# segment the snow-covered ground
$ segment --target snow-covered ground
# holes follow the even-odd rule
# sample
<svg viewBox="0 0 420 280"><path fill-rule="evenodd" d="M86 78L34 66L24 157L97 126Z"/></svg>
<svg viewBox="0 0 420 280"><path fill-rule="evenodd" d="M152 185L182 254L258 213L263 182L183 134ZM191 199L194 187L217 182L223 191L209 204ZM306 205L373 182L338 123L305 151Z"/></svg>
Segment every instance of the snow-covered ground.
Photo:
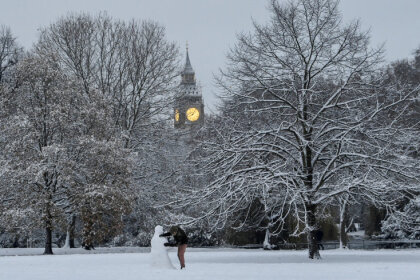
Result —
<svg viewBox="0 0 420 280"><path fill-rule="evenodd" d="M195 279L207 280L224 279L234 280L239 279L320 279L325 280L336 279L420 279L420 250L378 250L374 251L344 250L331 250L321 251L323 258L319 260L308 260L306 251L291 251L287 250L273 251L234 249L202 249L188 248L186 255L187 270L179 270L155 268L150 265L150 254L143 249L100 249L91 252L94 254L79 254L87 251L77 249L67 250L55 249L56 256L30 255L42 253L42 249L0 249L0 279L11 279L15 280L26 279L61 280L67 279L78 280L86 279L90 280L101 279L123 280L140 279L150 280L161 279ZM178 268L178 263L175 250L171 248L169 255L173 264ZM124 251L129 253L111 253ZM19 254L27 256L11 256Z"/></svg>

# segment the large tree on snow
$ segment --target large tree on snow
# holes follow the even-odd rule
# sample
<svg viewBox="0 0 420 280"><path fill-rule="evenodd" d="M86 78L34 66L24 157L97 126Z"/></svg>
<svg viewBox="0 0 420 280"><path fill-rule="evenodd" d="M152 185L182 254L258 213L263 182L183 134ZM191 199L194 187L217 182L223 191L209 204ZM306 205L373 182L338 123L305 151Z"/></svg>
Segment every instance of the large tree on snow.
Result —
<svg viewBox="0 0 420 280"><path fill-rule="evenodd" d="M111 112L110 106L95 91L88 97L78 90L74 79L63 71L55 54L35 51L22 60L18 66L17 75L20 85L13 97L8 104L16 109L2 119L6 128L1 142L4 149L1 159L4 164L1 175L2 181L2 192L9 194L5 196L7 210L0 220L1 225L18 224L20 217L19 213L33 217L33 222L18 225L28 232L41 227L45 228L45 254L52 254L52 230L59 228L59 222L64 223L65 219L79 214L86 229L84 236L96 235L100 241L100 235L111 234L121 227L121 215L128 212L130 199L129 180L131 176L129 151L123 148L123 143L113 135L115 128L109 125ZM91 247L93 241L99 241L89 237L84 239L87 248ZM106 220L107 227L99 226Z"/></svg>
<svg viewBox="0 0 420 280"><path fill-rule="evenodd" d="M227 95L227 112L241 112L224 114L222 123L215 126L213 132L213 140L204 144L207 167L215 179L206 187L192 192L187 202L206 206L200 218L213 217L215 223L223 222L239 210L248 210L257 199L263 205L268 227L280 232L288 216L296 221L293 235L307 234L310 258L319 258L319 253L315 237L322 208L341 196L351 199L362 196L376 204L392 207L395 200L388 198L394 195L404 195L411 185L407 183L419 174L414 161L406 155L400 141L408 131L400 131L395 122L384 117L390 109L399 106L401 114L410 98L419 88L393 88L389 85L387 91L382 91L383 79L380 72L382 49L369 49L369 33L361 31L358 20L344 25L338 9L338 1L328 0L296 0L283 5L272 0L270 7L271 19L267 25L254 24L254 33L240 35L237 43L228 56L229 63L227 69L222 72L218 82ZM394 94L387 97L384 92Z"/></svg>
<svg viewBox="0 0 420 280"><path fill-rule="evenodd" d="M94 16L83 14L68 14L42 30L37 49L41 52L58 54L60 65L66 73L74 78L81 93L88 98L92 97L101 99L105 108L110 108L110 118L100 120L101 125L106 125L116 129L108 136L115 135L122 140L122 146L136 152L132 185L138 189L131 193L137 196L134 203L134 213L126 219L134 223L131 227L136 234L147 230L139 225L154 222L154 217L145 205L150 206L152 201L146 198L150 195L159 200L157 193L149 193L150 189L160 186L164 190L169 189L162 186L162 181L169 182L174 176L172 171L165 167L169 157L161 147L163 138L161 130L168 130L164 123L171 114L171 105L176 80L178 76L178 48L174 43L167 40L164 27L153 21L135 21L125 22L114 19L105 14Z"/></svg>
<svg viewBox="0 0 420 280"><path fill-rule="evenodd" d="M50 192L43 188L27 189L27 185L33 186L35 178L42 180L42 170L50 170L48 174L54 177L54 186L49 205L58 210L53 213L62 220L67 220L67 228L70 244L75 231L76 217L84 224L82 242L87 249L95 243L106 241L122 228L124 221L120 215L127 213L133 197L137 194L136 208L143 212L148 212L141 203L149 187L161 184L162 178L174 177L172 172L155 166L166 162L165 153L159 148L160 132L164 122L170 115L174 83L177 75L178 47L166 39L164 27L152 21L137 21L123 22L102 14L93 17L86 14L68 14L42 30L39 39L31 53L18 67L22 71L13 74L16 84L5 87L0 86L0 114L2 118L0 144L6 151L0 159L2 164L0 196L6 201L12 203L10 178L27 193L15 192L15 200L23 203L13 205L20 210L39 210L45 199L34 199ZM1 54L2 69L6 67L6 63L13 62L10 55L5 60ZM136 151L134 171L130 169L132 162L133 151ZM31 201L38 201L37 207L27 208ZM128 187L137 186L137 191L127 192ZM6 31L7 39L14 40ZM154 165L149 157L159 162ZM26 181L18 182L24 176ZM154 157L158 152L162 157ZM33 169L25 169L29 164ZM12 68L9 64L6 73ZM17 159L15 152L22 158Z"/></svg>
<svg viewBox="0 0 420 280"><path fill-rule="evenodd" d="M27 213L31 213L35 222L23 226L42 225L46 232L45 254L52 254L52 236L53 220L62 213L53 201L62 190L62 185L60 179L61 167L58 163L62 158L63 153L62 140L69 132L69 127L65 125L72 118L67 110L70 106L65 106L71 98L68 93L70 89L70 83L53 62L53 57L43 59L35 55L29 55L20 62L17 68L16 75L20 85L13 96L4 106L15 108L3 120L5 128L2 158L5 162L2 180L6 182L3 187L9 194L8 212L13 213L22 210ZM2 220L6 224L10 222ZM16 220L20 219L18 214Z"/></svg>

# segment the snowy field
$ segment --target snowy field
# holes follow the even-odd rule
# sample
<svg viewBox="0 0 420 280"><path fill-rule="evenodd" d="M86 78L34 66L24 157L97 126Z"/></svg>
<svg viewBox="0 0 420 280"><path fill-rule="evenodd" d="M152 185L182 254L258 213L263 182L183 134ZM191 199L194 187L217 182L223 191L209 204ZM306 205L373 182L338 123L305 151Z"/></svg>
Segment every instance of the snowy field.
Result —
<svg viewBox="0 0 420 280"><path fill-rule="evenodd" d="M214 280L219 279L260 279L320 279L324 280L333 279L379 279L420 279L420 250L384 250L370 251L348 250L331 250L321 251L322 260L308 260L306 251L273 251L234 249L187 249L186 258L187 270L158 269L151 266L149 250L140 248L121 248L105 249L101 248L86 254L84 250L78 249L67 250L55 249L56 256L35 255L42 253L42 249L0 249L0 279L11 279L15 280L26 279L61 280L67 279L78 280L102 280L106 279L119 280L143 279L148 280L163 279L167 280L186 279ZM178 268L178 263L175 250L171 249L169 255L172 262Z"/></svg>

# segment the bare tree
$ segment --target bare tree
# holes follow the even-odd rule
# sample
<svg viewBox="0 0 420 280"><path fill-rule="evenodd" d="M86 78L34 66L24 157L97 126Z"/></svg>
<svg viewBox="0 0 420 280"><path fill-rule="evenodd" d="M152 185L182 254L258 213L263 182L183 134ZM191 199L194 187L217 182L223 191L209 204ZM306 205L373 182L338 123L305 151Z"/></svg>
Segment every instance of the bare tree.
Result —
<svg viewBox="0 0 420 280"><path fill-rule="evenodd" d="M95 40L95 24L92 18L86 14L71 14L66 17L62 18L48 28L41 29L41 35L36 47L39 53L56 53L62 68L67 72L72 74L77 78L80 88L85 94L89 96L91 90L95 89L95 76L96 64L95 57L97 51L94 44Z"/></svg>
<svg viewBox="0 0 420 280"><path fill-rule="evenodd" d="M134 20L128 23L114 20L105 14L101 14L96 17L84 14L69 14L43 30L37 47L39 52L53 52L58 54L62 67L72 73L79 82L80 88L89 97L93 90L98 90L114 106L113 113L114 123L123 134L126 140L125 147L131 147L139 144L137 139L144 134L144 128L149 127L155 122L160 120L158 116L162 117L171 104L177 74L178 60L178 49L174 43L168 42L165 36L165 29L157 23L149 21L138 22Z"/></svg>
<svg viewBox="0 0 420 280"><path fill-rule="evenodd" d="M348 193L344 193L343 195L339 196L336 197L339 213L339 241L340 243L339 248L344 249L342 248L347 248L348 241L348 237L347 234L349 231L353 223L353 219L349 217L349 209L351 205L351 204L355 202L355 200L350 197Z"/></svg>
<svg viewBox="0 0 420 280"><path fill-rule="evenodd" d="M270 7L271 19L268 25L254 24L254 33L239 36L237 44L228 56L229 62L227 69L222 72L218 81L230 101L227 111L242 110L241 119L225 114L222 124L213 129L214 139L203 144L207 154L206 163L215 180L205 188L190 192L188 202L206 206L201 218L214 217L215 222L223 223L239 209L248 209L254 199L266 199L271 225L277 225L277 233L281 231L287 217L292 216L295 221L294 235L307 234L310 258L320 258L315 236L323 207L333 199L344 194L361 195L377 205L392 207L395 200L387 200L393 194L403 195L417 187L411 181L418 179L419 171L414 160L404 157L406 153L395 136L408 131L400 131L394 122L383 119L389 109L398 106L402 115L410 98L419 88L388 88L394 98L385 98L381 87L384 83L380 71L382 49L369 50L369 33L361 31L358 20L344 26L338 8L338 1L328 0L297 0L282 5L273 0Z"/></svg>
<svg viewBox="0 0 420 280"><path fill-rule="evenodd" d="M18 45L15 38L12 34L10 28L0 24L0 84L3 81L5 72L11 67L17 63L20 55L22 53L22 49Z"/></svg>
<svg viewBox="0 0 420 280"><path fill-rule="evenodd" d="M156 121L158 121L164 116L170 116L173 93L175 93L175 81L179 74L177 70L178 54L178 50L175 44L166 42L164 28L153 22L146 22L138 23L132 20L127 27L127 32L128 36L124 52L125 58L127 62L128 85L127 92L120 99L120 107L119 114L120 125L124 131L128 140L127 146L134 146L140 143L135 140L142 136L135 132L140 130L144 133L144 128L150 129Z"/></svg>

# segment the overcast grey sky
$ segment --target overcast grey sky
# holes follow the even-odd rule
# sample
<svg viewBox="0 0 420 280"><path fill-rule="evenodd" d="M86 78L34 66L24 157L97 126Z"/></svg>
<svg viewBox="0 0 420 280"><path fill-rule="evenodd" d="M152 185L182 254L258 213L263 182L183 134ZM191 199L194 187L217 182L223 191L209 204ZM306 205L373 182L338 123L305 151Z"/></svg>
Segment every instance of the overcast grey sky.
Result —
<svg viewBox="0 0 420 280"><path fill-rule="evenodd" d="M251 18L260 23L266 22L268 18L266 7L268 3L266 0L114 0L0 0L0 23L11 27L13 34L18 37L19 43L28 49L37 39L39 27L48 25L69 11L75 12L82 11L95 14L101 11L107 11L109 15L121 19L152 19L158 21L166 27L168 39L178 43L183 54L185 50L185 41L189 42L189 50L191 62L197 77L203 88L203 96L208 110L214 107L216 89L212 78L219 68L224 66L226 52L235 44L235 33L251 30L252 22ZM420 46L420 0L341 0L341 8L345 21L359 18L364 29L371 29L373 47L385 42L387 51L386 57L389 61L409 57L414 49Z"/></svg>

